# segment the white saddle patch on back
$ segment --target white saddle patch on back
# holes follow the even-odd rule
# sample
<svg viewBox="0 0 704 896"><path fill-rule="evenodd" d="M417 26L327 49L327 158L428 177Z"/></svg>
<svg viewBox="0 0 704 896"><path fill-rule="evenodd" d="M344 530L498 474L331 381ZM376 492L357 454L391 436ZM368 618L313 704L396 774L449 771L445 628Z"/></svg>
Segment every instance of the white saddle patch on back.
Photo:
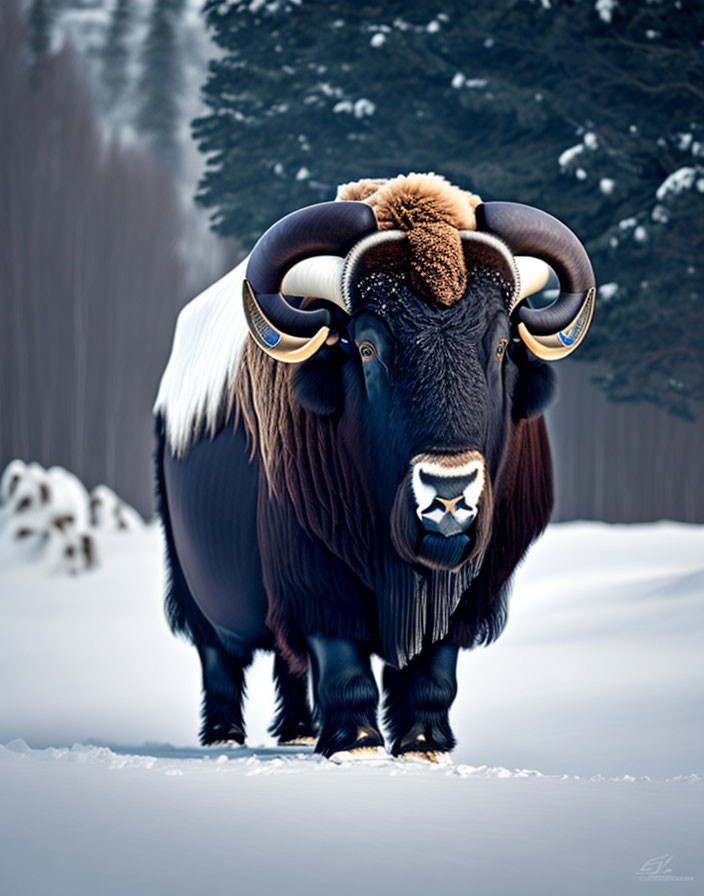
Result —
<svg viewBox="0 0 704 896"><path fill-rule="evenodd" d="M168 444L174 454L181 456L186 452L193 437L202 425L214 426L223 398L232 385L248 332L243 310L242 289L249 255L241 263L185 306L180 313L177 320L171 354L161 380L153 411L164 418Z"/></svg>

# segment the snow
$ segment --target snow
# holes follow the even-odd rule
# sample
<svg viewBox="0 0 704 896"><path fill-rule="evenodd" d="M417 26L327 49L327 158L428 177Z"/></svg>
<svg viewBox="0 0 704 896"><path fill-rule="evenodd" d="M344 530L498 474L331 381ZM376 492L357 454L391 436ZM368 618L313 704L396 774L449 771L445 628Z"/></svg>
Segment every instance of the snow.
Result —
<svg viewBox="0 0 704 896"><path fill-rule="evenodd" d="M558 165L563 172L577 162L578 157L584 153L585 149L594 152L599 148L599 143L597 135L593 131L588 131L583 135L582 142L566 149L560 155L558 159ZM603 178L600 182L600 188L604 194L608 194L613 188L615 182L607 178ZM586 180L588 176L587 172L583 167L577 166L574 172L576 178L581 181Z"/></svg>
<svg viewBox="0 0 704 896"><path fill-rule="evenodd" d="M598 148L598 139L595 133L591 132L585 132L583 139L583 143L585 147L593 151Z"/></svg>
<svg viewBox="0 0 704 896"><path fill-rule="evenodd" d="M518 892L639 893L648 862L668 854L682 891L691 893L704 874L700 848L704 809L701 633L704 616L704 527L667 523L633 527L575 523L551 526L518 572L507 630L494 646L461 655L459 695L451 717L459 743L452 766L424 766L390 759L337 766L308 752L277 748L265 732L274 708L269 656L258 656L248 676L248 748L202 750L196 744L200 673L194 648L170 636L162 614L161 537L157 525L103 537L104 566L78 579L48 578L35 566L0 566L0 677L4 684L0 720L0 834L3 893L194 893L211 886L255 893L324 893L466 891L512 894Z"/></svg>
<svg viewBox="0 0 704 896"><path fill-rule="evenodd" d="M370 44L373 48L377 48L381 47L385 44L386 40L386 35L382 32L377 32L370 38Z"/></svg>
<svg viewBox="0 0 704 896"><path fill-rule="evenodd" d="M617 4L616 0L597 0L594 7L602 22L609 24L611 23L614 11Z"/></svg>
<svg viewBox="0 0 704 896"><path fill-rule="evenodd" d="M584 152L584 145L580 143L565 150L561 153L558 159L559 168L563 169L569 166L574 160L576 156Z"/></svg>
<svg viewBox="0 0 704 896"><path fill-rule="evenodd" d="M451 83L452 87L456 89L466 88L473 89L480 89L486 87L488 83L488 79L484 77L467 78L462 72L457 72L453 77Z"/></svg>
<svg viewBox="0 0 704 896"><path fill-rule="evenodd" d="M615 180L608 178L601 178L599 184L600 191L605 195L612 195L615 185Z"/></svg>
<svg viewBox="0 0 704 896"><path fill-rule="evenodd" d="M686 151L690 148L693 138L693 134L684 132L686 133L680 133L676 135L677 144L677 148L682 151Z"/></svg>
<svg viewBox="0 0 704 896"><path fill-rule="evenodd" d="M686 190L691 189L694 184L698 171L697 167L687 166L683 166L670 174L660 185L656 192L656 198L661 201L667 197L672 195L676 195Z"/></svg>
<svg viewBox="0 0 704 896"><path fill-rule="evenodd" d="M602 301L607 302L614 298L618 292L620 286L615 282L609 282L599 286L598 291L599 300Z"/></svg>
<svg viewBox="0 0 704 896"><path fill-rule="evenodd" d="M349 100L342 100L334 105L332 111L337 114L342 113L353 114L356 118L361 119L365 117L374 115L376 110L376 105L370 100L366 98L361 98L353 102Z"/></svg>

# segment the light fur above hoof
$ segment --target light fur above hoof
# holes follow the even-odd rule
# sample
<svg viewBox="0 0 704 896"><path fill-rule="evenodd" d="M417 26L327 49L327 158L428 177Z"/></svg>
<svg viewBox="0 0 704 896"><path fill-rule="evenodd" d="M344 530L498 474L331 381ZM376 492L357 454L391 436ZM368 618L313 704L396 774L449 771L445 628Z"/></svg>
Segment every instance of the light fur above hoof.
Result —
<svg viewBox="0 0 704 896"><path fill-rule="evenodd" d="M400 755L398 758L405 761L427 764L447 765L451 765L452 761L449 753L440 751L410 751Z"/></svg>
<svg viewBox="0 0 704 896"><path fill-rule="evenodd" d="M342 751L338 751L330 756L330 761L337 763L360 760L364 761L383 760L388 759L389 755L383 746L367 747L360 747Z"/></svg>
<svg viewBox="0 0 704 896"><path fill-rule="evenodd" d="M309 736L299 736L291 739L280 741L279 745L283 747L294 746L315 746L317 738Z"/></svg>

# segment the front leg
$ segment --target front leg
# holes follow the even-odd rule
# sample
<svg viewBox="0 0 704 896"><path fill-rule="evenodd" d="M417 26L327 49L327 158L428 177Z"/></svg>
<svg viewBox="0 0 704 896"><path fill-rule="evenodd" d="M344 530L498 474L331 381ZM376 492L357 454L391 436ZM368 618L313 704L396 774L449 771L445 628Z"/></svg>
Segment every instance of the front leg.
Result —
<svg viewBox="0 0 704 896"><path fill-rule="evenodd" d="M345 751L365 751L372 748L376 753L384 742L377 723L378 689L371 669L369 653L358 643L341 639L331 639L315 636L308 639L313 675L314 690L316 697L316 708L320 723L320 733L315 750L327 757Z"/></svg>
<svg viewBox="0 0 704 896"><path fill-rule="evenodd" d="M385 665L383 679L385 694L384 719L392 745L391 752L396 756L412 753L421 754L430 759L438 759L438 754L449 753L454 747L456 742L449 724L449 710L457 692L456 668L458 648L441 642L425 649L401 671Z"/></svg>
<svg viewBox="0 0 704 896"><path fill-rule="evenodd" d="M277 693L277 711L274 721L268 731L277 737L279 745L313 745L315 741L315 729L309 705L307 689L307 680L291 673L284 659L277 652L274 663L274 676Z"/></svg>
<svg viewBox="0 0 704 896"><path fill-rule="evenodd" d="M243 745L245 739L245 730L242 711L244 692L244 670L251 661L251 652L243 647L240 657L227 652L221 643L199 643L198 650L201 661L203 698L201 716L200 742L204 746L232 742Z"/></svg>

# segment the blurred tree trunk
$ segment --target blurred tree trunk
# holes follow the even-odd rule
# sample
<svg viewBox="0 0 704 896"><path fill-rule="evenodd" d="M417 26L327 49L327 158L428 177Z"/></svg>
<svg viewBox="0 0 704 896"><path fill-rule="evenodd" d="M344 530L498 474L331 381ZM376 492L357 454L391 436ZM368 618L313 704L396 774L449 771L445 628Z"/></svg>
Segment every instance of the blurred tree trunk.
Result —
<svg viewBox="0 0 704 896"><path fill-rule="evenodd" d="M701 458L704 441L704 413L694 422L676 417L651 404L607 401L603 393L589 379L602 372L593 365L567 360L558 366L559 398L548 414L548 423L555 464L556 491L555 520L589 519L628 523L665 519L704 523L704 465Z"/></svg>
<svg viewBox="0 0 704 896"><path fill-rule="evenodd" d="M89 99L76 73L70 49L44 58L40 76L32 73L26 54L27 32L14 3L0 5L0 261L0 470L14 457L67 466L91 487L103 480L145 515L153 509L151 406L170 347L175 317L180 307L200 287L182 254L187 225L174 186L158 165L144 153L105 143L93 120Z"/></svg>

